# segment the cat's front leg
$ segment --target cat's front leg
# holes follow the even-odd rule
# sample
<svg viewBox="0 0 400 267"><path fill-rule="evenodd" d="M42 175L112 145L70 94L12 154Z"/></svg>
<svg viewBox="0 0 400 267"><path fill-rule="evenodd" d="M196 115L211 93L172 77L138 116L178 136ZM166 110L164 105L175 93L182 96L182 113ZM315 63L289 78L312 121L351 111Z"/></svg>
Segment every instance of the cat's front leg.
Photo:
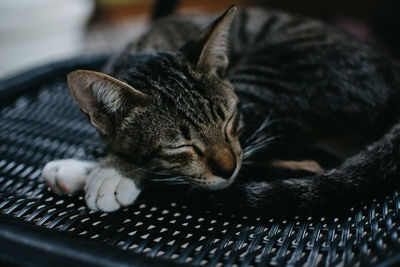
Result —
<svg viewBox="0 0 400 267"><path fill-rule="evenodd" d="M115 211L122 207L127 206L133 203L140 193L140 188L135 184L139 182L140 173L132 170L132 166L121 163L117 157L110 156L100 163L71 159L57 160L47 163L43 169L42 173L42 177L53 191L59 194L72 194L85 188L85 198L87 205L91 210L109 212ZM136 178L135 183L132 177Z"/></svg>
<svg viewBox="0 0 400 267"><path fill-rule="evenodd" d="M133 203L140 194L140 190L138 186L141 183L143 176L136 166L126 162L125 160L115 155L110 154L106 157L90 174L87 180L85 188L85 197L87 205L91 210L97 211L110 212L118 210L121 207L125 207Z"/></svg>
<svg viewBox="0 0 400 267"><path fill-rule="evenodd" d="M57 160L49 162L45 165L42 171L42 177L51 189L58 194L71 194L81 190L85 187L89 174L96 168L99 166L99 163L79 160L73 159L64 159L62 160Z"/></svg>
<svg viewBox="0 0 400 267"><path fill-rule="evenodd" d="M91 210L97 211L110 212L118 210L121 207L127 206L133 203L140 193L140 190L132 179L127 177L120 173L117 169L108 167L99 167L92 171L89 176L85 188L85 197L87 205Z"/></svg>

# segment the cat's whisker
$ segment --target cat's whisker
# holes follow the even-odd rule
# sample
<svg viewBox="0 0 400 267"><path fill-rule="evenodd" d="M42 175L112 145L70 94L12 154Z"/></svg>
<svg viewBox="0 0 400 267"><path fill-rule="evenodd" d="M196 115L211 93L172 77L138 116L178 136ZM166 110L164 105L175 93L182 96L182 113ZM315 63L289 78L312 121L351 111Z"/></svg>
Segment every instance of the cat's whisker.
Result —
<svg viewBox="0 0 400 267"><path fill-rule="evenodd" d="M253 145L253 146L265 141L266 138L269 138L265 136L260 136L252 142L251 145Z"/></svg>
<svg viewBox="0 0 400 267"><path fill-rule="evenodd" d="M266 145L271 143L276 140L281 138L284 136L278 135L276 136L271 136L263 138L260 138L256 140L257 142L252 143L252 144L244 148L243 158L244 160L249 157L251 156L260 150L265 148Z"/></svg>
<svg viewBox="0 0 400 267"><path fill-rule="evenodd" d="M272 126L273 124L282 122L282 120L271 120L271 115L267 117L254 133L245 141L245 145L252 141L253 139L257 137L257 135L263 131L268 127Z"/></svg>
<svg viewBox="0 0 400 267"><path fill-rule="evenodd" d="M147 173L160 176L171 176L171 174L161 172L157 172L148 170L141 167L137 169L139 169L140 170L146 173Z"/></svg>
<svg viewBox="0 0 400 267"><path fill-rule="evenodd" d="M282 135L275 135L277 136L273 136L263 137L256 140L249 145L244 148L245 153L246 152L250 150L252 150L256 147L265 145L283 137Z"/></svg>
<svg viewBox="0 0 400 267"><path fill-rule="evenodd" d="M170 185L171 184L188 184L188 182L186 181L181 180L183 181L156 181L152 180L152 182L158 183L162 183Z"/></svg>
<svg viewBox="0 0 400 267"><path fill-rule="evenodd" d="M241 165L253 165L257 163L254 161L245 161L241 163L243 164Z"/></svg>
<svg viewBox="0 0 400 267"><path fill-rule="evenodd" d="M149 179L153 182L159 183L172 184L188 184L189 182L184 179L183 176L174 176L176 177L162 178L151 178Z"/></svg>
<svg viewBox="0 0 400 267"><path fill-rule="evenodd" d="M183 179L183 177L181 176L175 176L177 177L163 178L149 178L153 181L172 181L177 180L182 181Z"/></svg>

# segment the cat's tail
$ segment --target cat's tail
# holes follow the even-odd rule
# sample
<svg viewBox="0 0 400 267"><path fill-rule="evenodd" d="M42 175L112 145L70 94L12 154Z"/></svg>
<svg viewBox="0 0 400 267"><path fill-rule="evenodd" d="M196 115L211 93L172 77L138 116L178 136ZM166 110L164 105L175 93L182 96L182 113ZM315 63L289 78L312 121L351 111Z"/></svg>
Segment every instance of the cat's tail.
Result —
<svg viewBox="0 0 400 267"><path fill-rule="evenodd" d="M378 141L370 145L356 155L345 160L341 165L322 174L299 178L290 178L268 182L264 181L256 181L239 183L224 191L211 193L210 198L212 203L219 203L223 205L229 205L235 209L262 209L265 214L282 214L295 213L301 215L322 214L340 209L347 209L351 206L372 198L383 192L387 192L393 189L400 181L399 173L400 161L400 123L398 123Z"/></svg>

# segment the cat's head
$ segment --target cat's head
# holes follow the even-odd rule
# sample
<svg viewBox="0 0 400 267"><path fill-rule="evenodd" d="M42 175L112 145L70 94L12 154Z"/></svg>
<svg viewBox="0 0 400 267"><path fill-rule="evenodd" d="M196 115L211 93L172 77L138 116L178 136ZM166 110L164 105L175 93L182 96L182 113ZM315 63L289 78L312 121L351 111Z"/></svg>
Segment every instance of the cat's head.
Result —
<svg viewBox="0 0 400 267"><path fill-rule="evenodd" d="M222 188L230 184L236 176L241 165L242 151L239 141L239 133L242 127L241 116L238 106L239 101L234 92L232 84L224 78L224 72L228 65L228 34L235 8L231 8L206 29L197 39L190 41L177 52L160 52L144 55L132 56L124 66L110 76L96 72L79 70L68 74L68 86L71 94L84 113L116 153L130 162L147 171L182 176L193 184L211 188Z"/></svg>

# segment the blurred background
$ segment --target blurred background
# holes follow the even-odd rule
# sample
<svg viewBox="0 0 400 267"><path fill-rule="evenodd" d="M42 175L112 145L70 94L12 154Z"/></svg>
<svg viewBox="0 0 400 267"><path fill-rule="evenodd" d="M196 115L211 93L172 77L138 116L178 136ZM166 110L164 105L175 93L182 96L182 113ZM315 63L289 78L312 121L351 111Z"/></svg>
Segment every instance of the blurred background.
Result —
<svg viewBox="0 0 400 267"><path fill-rule="evenodd" d="M56 60L83 54L113 52L120 50L129 40L136 37L145 30L150 21L168 14L173 10L177 13L191 14L203 12L221 12L232 4L240 6L253 5L258 5L275 8L319 18L332 23L358 37L382 49L396 59L400 57L400 37L399 33L400 19L400 0L261 0L244 0L238 1L218 0L0 0L0 79L35 66Z"/></svg>

